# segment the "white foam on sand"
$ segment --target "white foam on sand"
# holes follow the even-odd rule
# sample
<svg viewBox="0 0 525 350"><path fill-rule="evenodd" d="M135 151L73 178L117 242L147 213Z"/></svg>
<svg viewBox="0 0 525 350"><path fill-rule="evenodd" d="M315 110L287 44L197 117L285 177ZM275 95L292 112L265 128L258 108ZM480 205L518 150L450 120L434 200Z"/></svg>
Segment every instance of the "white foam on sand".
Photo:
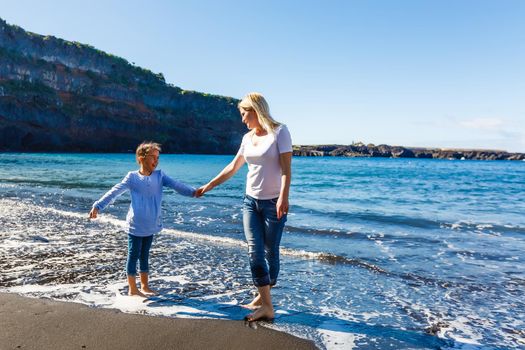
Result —
<svg viewBox="0 0 525 350"><path fill-rule="evenodd" d="M10 287L0 289L0 292L9 293L16 293L27 297L48 298L60 301L67 301L79 303L92 307L96 307L116 309L126 313L143 314L155 316L160 316L184 318L221 318L227 316L219 312L201 309L184 305L178 305L174 302L170 303L164 303L160 306L151 307L150 305L155 302L154 298L150 299L139 296L131 296L127 295L127 282L117 282L103 286L95 286L89 283L69 284L47 285L27 285ZM170 276L168 279L172 282L177 282L183 284L188 282L184 276ZM68 299L63 297L69 295L75 295L75 298Z"/></svg>
<svg viewBox="0 0 525 350"><path fill-rule="evenodd" d="M155 278L151 279L151 281L161 280L167 282L174 282L183 285L187 284L191 282L189 279L184 276L178 275L180 276L159 276Z"/></svg>
<svg viewBox="0 0 525 350"><path fill-rule="evenodd" d="M317 330L320 335L327 350L348 350L353 349L358 347L357 341L365 338L365 335L361 334L351 333L344 331L340 325L328 323L322 323ZM338 328L342 329L339 332Z"/></svg>
<svg viewBox="0 0 525 350"><path fill-rule="evenodd" d="M357 341L366 338L366 335L352 332L350 332L345 322L353 322L357 324L363 321L360 318L368 319L365 314L358 315L350 310L345 310L340 308L326 307L320 307L321 315L332 316L339 321L326 321L321 323L316 330L322 340L323 344L328 350L351 349L358 347Z"/></svg>

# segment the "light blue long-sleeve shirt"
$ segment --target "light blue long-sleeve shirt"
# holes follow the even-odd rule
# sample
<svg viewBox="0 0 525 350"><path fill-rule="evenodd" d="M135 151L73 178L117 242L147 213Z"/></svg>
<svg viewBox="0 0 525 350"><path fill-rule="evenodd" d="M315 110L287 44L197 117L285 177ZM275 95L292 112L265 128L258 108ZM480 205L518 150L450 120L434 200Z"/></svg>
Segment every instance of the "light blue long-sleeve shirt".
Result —
<svg viewBox="0 0 525 350"><path fill-rule="evenodd" d="M102 211L120 195L129 190L131 194L131 203L126 217L127 227L127 233L136 236L149 236L162 230L162 216L161 209L162 191L164 186L172 188L180 194L187 196L194 196L195 189L179 181L173 179L168 176L161 170L154 170L150 176L141 175L138 171L129 172L121 182L117 184L97 201L93 204L93 208Z"/></svg>

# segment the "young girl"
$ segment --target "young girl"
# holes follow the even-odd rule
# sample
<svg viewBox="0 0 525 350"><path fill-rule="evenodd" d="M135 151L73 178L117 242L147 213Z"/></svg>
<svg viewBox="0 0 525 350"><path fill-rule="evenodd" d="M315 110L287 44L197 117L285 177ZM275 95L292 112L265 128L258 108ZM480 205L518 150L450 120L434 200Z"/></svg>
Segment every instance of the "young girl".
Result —
<svg viewBox="0 0 525 350"><path fill-rule="evenodd" d="M169 177L161 170L155 170L159 161L160 145L152 142L144 142L137 147L136 154L136 159L140 167L138 171L129 172L122 181L115 186L94 203L89 215L90 218L96 218L99 212L103 210L119 196L129 190L131 194L131 202L126 219L126 231L128 235L128 254L126 268L129 287L128 295L138 295L144 297L148 294L156 294L149 288L148 281L149 266L148 268L149 253L154 235L162 230L161 210L162 190L164 186L171 187L180 194L191 197L195 196L195 189ZM136 288L136 270L137 260L139 260L141 289Z"/></svg>

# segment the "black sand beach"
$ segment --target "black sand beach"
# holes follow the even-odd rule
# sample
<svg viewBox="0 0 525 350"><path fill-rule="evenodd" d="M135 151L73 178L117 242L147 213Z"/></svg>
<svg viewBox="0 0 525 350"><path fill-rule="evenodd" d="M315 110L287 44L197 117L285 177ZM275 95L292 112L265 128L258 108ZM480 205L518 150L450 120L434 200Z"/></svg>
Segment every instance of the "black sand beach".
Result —
<svg viewBox="0 0 525 350"><path fill-rule="evenodd" d="M209 320L195 319L175 319L122 313L116 310L90 308L80 304L59 302L45 299L28 298L13 294L0 294L0 349L140 349L144 348L157 349L316 349L312 342L263 327L250 327L242 321Z"/></svg>

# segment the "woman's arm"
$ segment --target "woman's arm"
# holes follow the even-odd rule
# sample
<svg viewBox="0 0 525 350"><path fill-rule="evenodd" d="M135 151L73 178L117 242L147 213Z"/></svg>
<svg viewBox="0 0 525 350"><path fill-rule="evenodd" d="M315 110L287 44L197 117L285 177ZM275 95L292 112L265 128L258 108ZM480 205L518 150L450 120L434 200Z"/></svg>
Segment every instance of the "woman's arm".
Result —
<svg viewBox="0 0 525 350"><path fill-rule="evenodd" d="M243 154L238 153L235 157L218 175L205 185L197 189L195 196L198 197L202 196L205 193L211 190L215 187L223 183L229 179L244 165L245 161Z"/></svg>
<svg viewBox="0 0 525 350"><path fill-rule="evenodd" d="M288 213L289 205L288 196L289 198L289 192L291 181L291 168L292 152L288 152L284 153L281 153L279 159L281 167L281 179L282 177L280 193L276 206L277 210L277 216L280 220L282 216Z"/></svg>

